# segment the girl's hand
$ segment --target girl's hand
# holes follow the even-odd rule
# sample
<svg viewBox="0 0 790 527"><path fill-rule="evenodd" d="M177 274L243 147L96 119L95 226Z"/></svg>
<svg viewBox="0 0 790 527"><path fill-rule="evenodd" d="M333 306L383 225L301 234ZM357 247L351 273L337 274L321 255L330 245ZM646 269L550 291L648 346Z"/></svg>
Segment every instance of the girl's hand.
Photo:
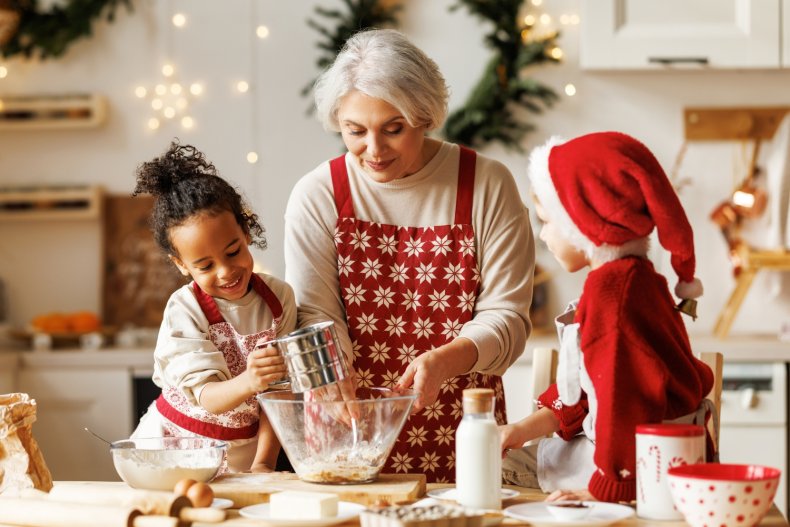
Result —
<svg viewBox="0 0 790 527"><path fill-rule="evenodd" d="M520 448L529 440L523 430L518 425L518 423L510 423L512 424L500 425L498 428L501 440L502 456L504 458L509 450L513 449Z"/></svg>
<svg viewBox="0 0 790 527"><path fill-rule="evenodd" d="M438 360L437 353L433 349L417 357L411 362L396 385L396 389L411 389L417 392L417 398L412 410L413 414L434 403L438 398L442 383L452 376L448 369L448 361Z"/></svg>
<svg viewBox="0 0 790 527"><path fill-rule="evenodd" d="M547 497L545 501L597 501L587 489L573 490L560 489L553 492Z"/></svg>
<svg viewBox="0 0 790 527"><path fill-rule="evenodd" d="M270 383L281 379L286 375L287 370L284 359L276 348L271 347L252 349L247 358L247 367L245 373L247 377L249 389L255 393L266 390Z"/></svg>

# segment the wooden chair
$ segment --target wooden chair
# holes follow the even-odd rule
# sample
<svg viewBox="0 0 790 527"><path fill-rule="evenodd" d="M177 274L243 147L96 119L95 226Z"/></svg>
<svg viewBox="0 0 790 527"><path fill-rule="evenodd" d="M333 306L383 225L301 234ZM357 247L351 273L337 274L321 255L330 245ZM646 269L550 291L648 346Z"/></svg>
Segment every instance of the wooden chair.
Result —
<svg viewBox="0 0 790 527"><path fill-rule="evenodd" d="M537 399L549 386L555 382L558 362L558 351L552 348L538 347L533 350L532 359L532 382L530 394L531 408L533 412L537 410Z"/></svg>
<svg viewBox="0 0 790 527"><path fill-rule="evenodd" d="M708 424L708 428L713 439L717 456L719 449L720 419L721 415L722 379L723 363L723 354L719 352L703 352L699 354L700 360L709 366L713 372L714 378L714 383L711 391L707 394L706 398L710 400L715 408L716 415Z"/></svg>
<svg viewBox="0 0 790 527"><path fill-rule="evenodd" d="M532 382L530 399L533 413L537 408L536 400L538 396L544 392L551 384L555 382L558 363L558 350L551 348L540 348L533 349L532 362ZM718 352L703 352L699 354L699 359L710 367L714 375L714 383L712 389L706 396L713 404L716 414L707 425L714 442L716 452L718 452L720 428L722 384L723 354Z"/></svg>

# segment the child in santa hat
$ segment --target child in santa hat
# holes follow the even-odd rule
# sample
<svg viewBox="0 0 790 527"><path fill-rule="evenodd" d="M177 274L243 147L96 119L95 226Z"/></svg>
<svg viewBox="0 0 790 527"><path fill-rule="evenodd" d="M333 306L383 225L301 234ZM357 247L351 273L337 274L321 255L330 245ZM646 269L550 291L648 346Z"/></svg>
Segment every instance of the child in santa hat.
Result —
<svg viewBox="0 0 790 527"><path fill-rule="evenodd" d="M664 278L647 258L648 236L656 227L660 244L671 253L671 263L680 280L674 291L682 300L701 296L702 286L694 277L695 261L692 230L673 187L652 153L641 142L619 132L592 133L566 142L555 137L531 153L528 170L538 218L543 222L540 237L563 267L571 273L590 266L581 297L556 319L560 342L557 382L538 398L538 410L521 421L500 427L504 453L503 481L553 492L548 499L594 499L616 502L636 499L635 428L637 424L671 422L704 424L711 407L704 398L713 385L712 371L692 354L686 329ZM525 442L553 433L559 435L523 448Z"/></svg>

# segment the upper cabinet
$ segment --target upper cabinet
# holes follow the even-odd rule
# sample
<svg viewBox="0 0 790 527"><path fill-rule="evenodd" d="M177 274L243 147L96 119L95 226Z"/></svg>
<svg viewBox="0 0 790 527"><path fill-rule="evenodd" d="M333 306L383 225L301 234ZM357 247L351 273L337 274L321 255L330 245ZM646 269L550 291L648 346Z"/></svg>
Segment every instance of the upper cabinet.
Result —
<svg viewBox="0 0 790 527"><path fill-rule="evenodd" d="M771 68L790 67L790 0L663 0L659 2L648 0L581 0L582 19L580 59L583 69L654 69L671 67L698 68Z"/></svg>

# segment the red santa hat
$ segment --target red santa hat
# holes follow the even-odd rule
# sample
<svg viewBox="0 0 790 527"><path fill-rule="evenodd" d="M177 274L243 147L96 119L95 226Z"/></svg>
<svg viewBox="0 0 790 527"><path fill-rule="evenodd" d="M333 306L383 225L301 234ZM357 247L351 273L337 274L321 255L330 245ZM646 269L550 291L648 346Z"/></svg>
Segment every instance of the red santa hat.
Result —
<svg viewBox="0 0 790 527"><path fill-rule="evenodd" d="M583 251L589 258L605 261L631 254L647 255L647 236L656 228L660 244L671 253L671 264L679 278L674 294L688 300L702 295L702 283L694 277L695 259L692 229L674 189L662 168L648 148L630 136L615 132L601 132L586 135L567 141L554 136L544 145L535 149L530 155L528 173L535 194L542 207L572 245Z"/></svg>

